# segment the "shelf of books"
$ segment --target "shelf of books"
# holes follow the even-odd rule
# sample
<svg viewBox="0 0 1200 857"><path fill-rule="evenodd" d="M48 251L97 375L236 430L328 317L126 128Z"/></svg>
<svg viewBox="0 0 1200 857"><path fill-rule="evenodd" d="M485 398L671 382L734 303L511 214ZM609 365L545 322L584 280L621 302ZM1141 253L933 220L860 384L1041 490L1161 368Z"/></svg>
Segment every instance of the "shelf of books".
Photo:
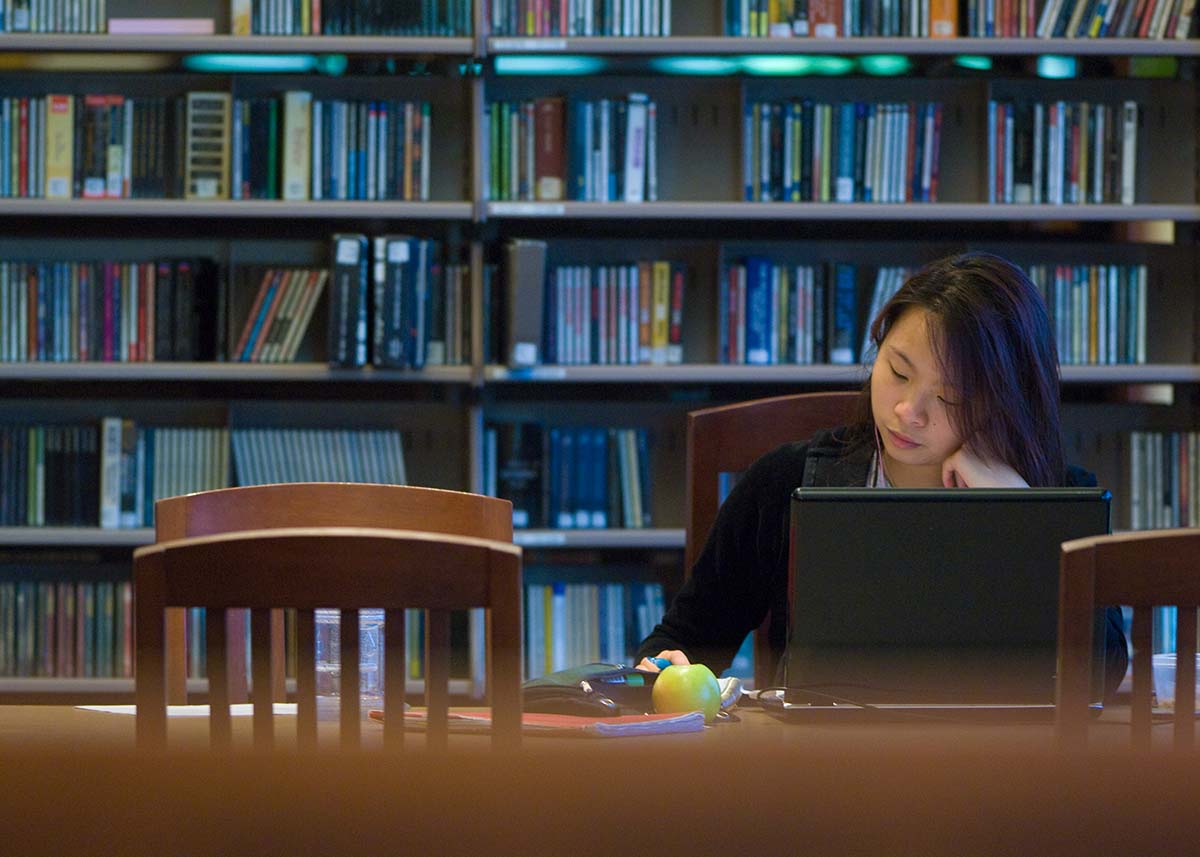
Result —
<svg viewBox="0 0 1200 857"><path fill-rule="evenodd" d="M524 37L492 36L487 39L487 52L492 55L554 54L716 56L731 55L851 56L881 54L899 54L909 56L958 56L963 54L989 56L1035 56L1042 55L1122 57L1171 55L1189 57L1200 53L1200 43L1193 39L1169 41L1134 38L1012 38L962 37L934 39L913 36L805 38L758 38L727 36L620 37L616 36L552 36Z"/></svg>
<svg viewBox="0 0 1200 857"><path fill-rule="evenodd" d="M345 54L427 56L470 56L474 51L474 39L461 37L412 37L352 35L243 36L166 32L168 25L163 25L158 32L114 32L93 34L71 33L0 33L0 50L13 52L40 51L119 53L171 53L188 54L209 53L286 54Z"/></svg>
<svg viewBox="0 0 1200 857"><path fill-rule="evenodd" d="M635 384L732 384L822 386L846 387L861 384L869 371L862 366L847 367L825 364L819 365L696 364L684 366L542 366L526 369L492 366L485 368L485 383ZM1129 365L1099 364L1095 365L1066 365L1061 368L1061 381L1068 385L1132 384L1155 383L1189 384L1200 383L1200 364L1155 364Z"/></svg>
<svg viewBox="0 0 1200 857"><path fill-rule="evenodd" d="M659 220L787 220L825 222L833 220L905 222L914 219L944 222L994 222L998 216L994 203L903 203L715 202L665 202L636 204L617 202L576 202L554 203L489 202L486 208L488 218L618 219ZM1157 221L1200 222L1200 204L1111 204L1081 205L1015 204L1004 208L1003 217L1010 222L1112 221Z"/></svg>
<svg viewBox="0 0 1200 857"><path fill-rule="evenodd" d="M286 383L290 382L355 384L370 383L467 384L472 379L469 366L426 366L419 370L385 369L368 366L357 368L335 368L325 363L249 364L214 362L146 362L135 363L101 362L34 362L0 363L0 381L97 382L117 382L136 383L161 381L210 382L259 382Z"/></svg>
<svg viewBox="0 0 1200 857"><path fill-rule="evenodd" d="M0 544L7 546L60 546L135 547L153 543L154 537L153 530L148 527L121 529L100 528L98 525L88 526L82 524L71 526L0 526Z"/></svg>
<svg viewBox="0 0 1200 857"><path fill-rule="evenodd" d="M629 4L617 0L547 6L534 0L494 0L484 11L494 49L527 49L522 41L584 40L634 42L658 38L694 40L702 44L721 34L746 45L811 45L831 41L890 43L953 42L962 37L1000 45L1002 41L1024 42L1025 51L1040 52L1037 43L1054 45L1074 42L1164 40L1185 40L1193 33L1194 10L1164 1L1144 3L1127 0L1102 6L1082 0L1003 0L996 2L941 0L908 4L890 4L880 0L700 0L686 4L662 0Z"/></svg>
<svg viewBox="0 0 1200 857"><path fill-rule="evenodd" d="M239 218L256 219L377 220L420 220L469 221L473 215L473 206L468 202L337 201L323 200L308 201L303 207L281 200L243 200L117 199L59 200L39 198L17 199L0 199L0 216L22 217L173 218L220 219Z"/></svg>

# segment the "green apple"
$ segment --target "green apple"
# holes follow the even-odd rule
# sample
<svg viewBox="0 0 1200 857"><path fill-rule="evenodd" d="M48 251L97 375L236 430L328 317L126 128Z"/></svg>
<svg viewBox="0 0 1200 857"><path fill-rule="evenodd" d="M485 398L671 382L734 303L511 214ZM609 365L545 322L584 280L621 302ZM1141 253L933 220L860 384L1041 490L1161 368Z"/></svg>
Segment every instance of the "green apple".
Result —
<svg viewBox="0 0 1200 857"><path fill-rule="evenodd" d="M720 709L720 689L716 677L707 666L700 664L668 666L660 673L654 683L652 691L652 701L655 712L660 713L688 712L698 710L703 713L706 722L713 722Z"/></svg>

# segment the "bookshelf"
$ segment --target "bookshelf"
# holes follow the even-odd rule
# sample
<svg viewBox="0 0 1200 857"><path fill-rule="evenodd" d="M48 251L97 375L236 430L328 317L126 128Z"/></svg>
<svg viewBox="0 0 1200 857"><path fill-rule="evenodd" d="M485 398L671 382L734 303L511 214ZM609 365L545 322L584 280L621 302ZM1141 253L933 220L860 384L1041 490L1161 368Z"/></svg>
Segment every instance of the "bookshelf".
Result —
<svg viewBox="0 0 1200 857"><path fill-rule="evenodd" d="M1200 425L1200 290L1196 281L1197 95L1193 77L1200 40L1120 38L752 38L724 35L722 2L674 3L667 37L540 36L491 33L488 5L475 0L473 36L231 35L229 6L208 0L162 1L152 14L214 18L214 35L0 32L0 51L19 58L53 54L60 61L0 72L0 97L117 92L145 98L212 90L251 100L303 89L318 99L429 100L434 118L428 200L0 198L0 260L209 258L220 268L227 297L224 339L236 339L264 266L328 266L333 233L406 234L440 241L448 261L468 266L470 356L464 363L411 369L330 366L318 318L292 363L28 361L0 363L0 424L91 424L115 415L149 427L399 430L410 483L469 490L487 488L488 430L501 423L533 423L565 429L648 430L649 526L517 530L539 586L555 581L658 583L668 600L682 581L683 418L688 409L760 395L861 383L860 365L722 363L718 353L720 283L731 264L755 255L789 266L858 263L859 313L865 313L875 268L917 264L958 249L992 249L1023 263L1145 265L1150 272L1145 363L1063 365L1069 453L1115 487L1118 526L1132 514L1121 495L1131 479L1127 433L1182 431ZM748 103L805 98L817 101L942 102L941 191L934 203L745 202L741 119ZM681 364L508 366L502 356L505 304L514 296L504 271L504 246L512 239L544 240L549 267L667 260L687 267ZM489 143L482 116L493 101L619 99L642 92L657 104L657 202L488 199ZM987 103L990 98L1093 100L1129 98L1142 104L1135 204L987 204ZM0 526L0 548L22 558L69 548L122 556L153 538L149 528ZM910 68L899 76L754 75L742 58L867 58L883 54L907 58ZM345 56L343 73L197 72L184 67L188 56L232 54ZM15 677L0 680L0 700L91 699L128 694L124 679ZM1036 60L1046 54L1075 58L1080 76L1060 81L1036 77ZM674 74L662 60L726 60L718 75ZM583 75L559 74L553 61L579 57L602 61L605 70ZM1137 77L1138 59L1175 64L1165 78ZM508 74L505 60L545 60L540 73ZM963 54L987 58L992 71L961 70L953 62ZM159 64L153 70L125 68L129 55ZM110 15L144 11L113 0Z"/></svg>

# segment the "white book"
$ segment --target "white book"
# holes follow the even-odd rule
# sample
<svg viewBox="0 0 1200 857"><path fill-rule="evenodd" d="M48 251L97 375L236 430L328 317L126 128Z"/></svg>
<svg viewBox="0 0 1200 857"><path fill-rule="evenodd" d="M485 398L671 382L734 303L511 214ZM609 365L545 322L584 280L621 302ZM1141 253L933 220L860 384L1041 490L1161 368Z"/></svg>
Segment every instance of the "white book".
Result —
<svg viewBox="0 0 1200 857"><path fill-rule="evenodd" d="M878 108L878 115L875 124L875 162L871 168L875 175L874 185L876 190L875 199L879 202L887 202L887 186L883 180L883 170L887 160L887 133L889 114L889 104L883 102Z"/></svg>
<svg viewBox="0 0 1200 857"><path fill-rule="evenodd" d="M660 0L661 4L660 21L660 30L659 34L664 37L671 37L671 0Z"/></svg>
<svg viewBox="0 0 1200 857"><path fill-rule="evenodd" d="M1049 38L1053 30L1054 24L1060 12L1063 0L1049 0L1043 8L1042 13L1038 21L1036 31L1036 36L1040 38Z"/></svg>
<svg viewBox="0 0 1200 857"><path fill-rule="evenodd" d="M243 136L245 132L244 114L247 106L245 100L234 100L231 112L231 130L230 134L231 146L230 166L231 178L230 199L243 199L242 189L244 170L244 149Z"/></svg>
<svg viewBox="0 0 1200 857"><path fill-rule="evenodd" d="M1176 27L1173 34L1173 39L1186 39L1191 26L1195 11L1195 0L1183 0L1180 11Z"/></svg>
<svg viewBox="0 0 1200 857"><path fill-rule="evenodd" d="M629 93L627 107L623 197L625 202L639 203L645 201L648 97L643 93Z"/></svg>
<svg viewBox="0 0 1200 857"><path fill-rule="evenodd" d="M611 129L611 102L607 99L601 99L599 103L598 142L598 160L596 172L596 178L598 185L597 201L609 201L613 198L610 193L610 178L612 166L611 154L609 145Z"/></svg>
<svg viewBox="0 0 1200 857"><path fill-rule="evenodd" d="M127 97L125 103L123 137L123 161L121 173L122 181L121 195L125 198L132 197L132 190L131 186L133 165L134 126L135 100Z"/></svg>
<svg viewBox="0 0 1200 857"><path fill-rule="evenodd" d="M1170 15L1171 10L1178 0L1159 0L1155 5L1148 34L1148 37L1152 39L1160 39L1164 36L1166 25Z"/></svg>
<svg viewBox="0 0 1200 857"><path fill-rule="evenodd" d="M312 123L311 118L312 94L306 91L292 90L284 94L283 177L283 199L288 200L305 200L309 198L312 156Z"/></svg>
<svg viewBox="0 0 1200 857"><path fill-rule="evenodd" d="M121 456L121 442L122 420L118 417L103 417L100 423L100 500L99 504L100 514L99 526L103 528L116 528L120 526Z"/></svg>
<svg viewBox="0 0 1200 857"><path fill-rule="evenodd" d="M1122 153L1121 162L1121 196L1120 201L1122 205L1133 205L1135 201L1138 123L1139 105L1133 101L1125 101L1123 105Z"/></svg>

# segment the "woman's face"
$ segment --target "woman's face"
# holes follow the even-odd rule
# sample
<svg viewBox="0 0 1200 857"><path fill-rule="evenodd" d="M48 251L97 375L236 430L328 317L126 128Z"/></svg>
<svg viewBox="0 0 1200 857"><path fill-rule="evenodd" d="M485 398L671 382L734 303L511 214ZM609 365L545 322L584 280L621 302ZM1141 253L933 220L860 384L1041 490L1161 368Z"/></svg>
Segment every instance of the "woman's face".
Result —
<svg viewBox="0 0 1200 857"><path fill-rule="evenodd" d="M885 462L894 481L900 469L912 473L918 470L937 468L939 485L941 464L963 444L947 418L947 401L950 397L944 387L928 333L929 315L923 308L914 307L904 311L891 328L880 346L871 374L871 402L874 421L882 440Z"/></svg>

